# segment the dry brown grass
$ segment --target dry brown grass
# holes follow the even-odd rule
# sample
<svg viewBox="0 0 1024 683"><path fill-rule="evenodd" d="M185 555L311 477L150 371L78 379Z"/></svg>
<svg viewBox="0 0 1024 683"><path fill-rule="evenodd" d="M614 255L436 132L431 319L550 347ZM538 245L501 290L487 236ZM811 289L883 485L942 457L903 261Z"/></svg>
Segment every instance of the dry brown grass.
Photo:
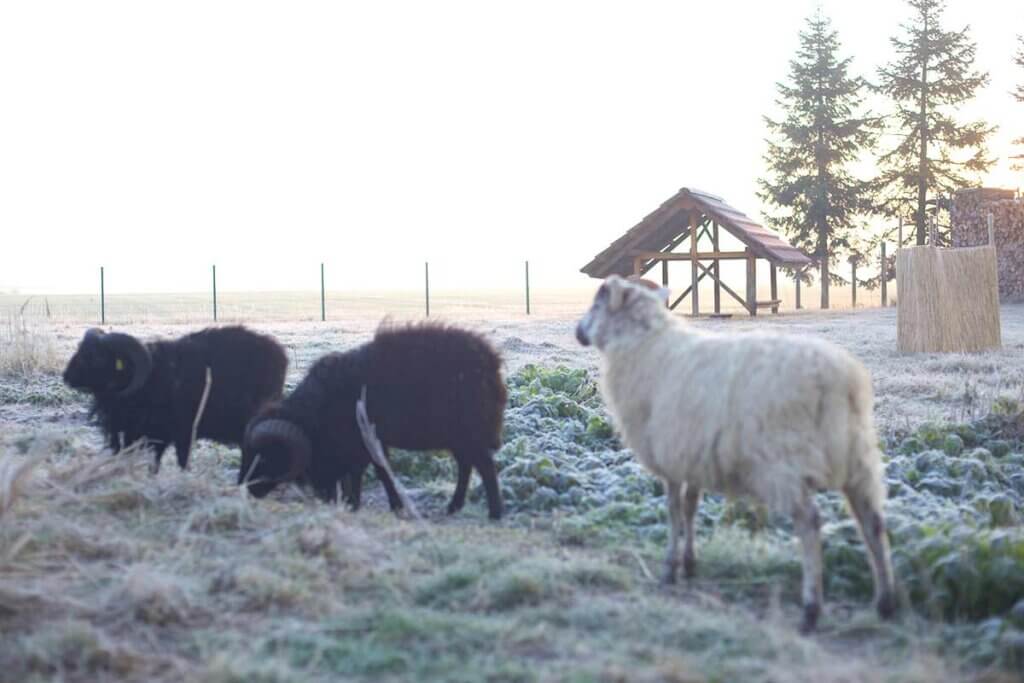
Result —
<svg viewBox="0 0 1024 683"><path fill-rule="evenodd" d="M413 524L388 514L380 491L370 490L369 508L356 514L289 491L267 500L252 501L232 485L227 450L200 444L193 472L150 475L145 455L98 456L72 439L43 439L24 456L0 445L2 472L31 470L0 521L0 666L4 680L123 681L541 680L702 682L711 680L844 682L877 680L938 681L966 680L926 647L895 663L878 653L860 651L851 658L839 640L802 638L794 631L795 614L778 607L765 616L716 597L714 583L665 591L646 577L640 565L657 563L657 547L633 546L604 549L561 545L552 526L528 520L491 524L475 509L454 519L437 517ZM730 550L708 543L706 558ZM869 614L859 628L878 628ZM912 636L903 630L886 647Z"/></svg>
<svg viewBox="0 0 1024 683"><path fill-rule="evenodd" d="M60 372L63 362L54 343L54 334L38 326L30 326L23 318L10 316L0 328L0 375L19 375L23 376L38 372Z"/></svg>

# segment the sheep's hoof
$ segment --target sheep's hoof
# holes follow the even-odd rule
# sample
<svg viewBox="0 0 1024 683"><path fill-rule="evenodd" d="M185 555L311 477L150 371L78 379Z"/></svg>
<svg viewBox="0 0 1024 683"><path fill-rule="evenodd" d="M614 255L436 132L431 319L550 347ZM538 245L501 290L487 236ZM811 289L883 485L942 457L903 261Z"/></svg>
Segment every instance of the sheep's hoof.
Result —
<svg viewBox="0 0 1024 683"><path fill-rule="evenodd" d="M667 562L666 564L665 571L662 577L661 584L665 586L671 586L677 584L678 566L678 562Z"/></svg>
<svg viewBox="0 0 1024 683"><path fill-rule="evenodd" d="M461 510L463 506L452 502L447 506L447 515L453 515L457 513Z"/></svg>
<svg viewBox="0 0 1024 683"><path fill-rule="evenodd" d="M804 606L804 613L803 620L800 627L800 632L805 635L809 634L815 630L821 610L820 604L815 603L811 603Z"/></svg>
<svg viewBox="0 0 1024 683"><path fill-rule="evenodd" d="M893 618L898 608L896 597L894 593L887 591L880 596L876 603L876 607L879 617L884 620L888 620Z"/></svg>
<svg viewBox="0 0 1024 683"><path fill-rule="evenodd" d="M684 556L683 561L684 576L688 580L694 579L696 575L696 561L694 557L690 556Z"/></svg>

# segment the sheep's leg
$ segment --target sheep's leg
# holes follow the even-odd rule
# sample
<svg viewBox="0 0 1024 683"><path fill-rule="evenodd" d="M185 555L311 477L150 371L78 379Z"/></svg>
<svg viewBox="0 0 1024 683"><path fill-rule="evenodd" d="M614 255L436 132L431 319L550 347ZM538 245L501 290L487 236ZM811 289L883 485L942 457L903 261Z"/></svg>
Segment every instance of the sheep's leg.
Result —
<svg viewBox="0 0 1024 683"><path fill-rule="evenodd" d="M670 525L668 547L665 573L663 579L663 584L675 584L677 577L679 562L679 551L678 542L683 529L683 516L681 494L682 483L665 480L666 493Z"/></svg>
<svg viewBox="0 0 1024 683"><path fill-rule="evenodd" d="M447 509L448 514L455 514L463 508L472 471L472 466L468 458L461 453L454 454L458 467L456 488Z"/></svg>
<svg viewBox="0 0 1024 683"><path fill-rule="evenodd" d="M693 579L696 573L695 538L695 521L696 513L700 500L701 493L700 488L691 484L687 484L682 504L683 521L685 529L685 542L683 556L683 562L684 576L688 579Z"/></svg>
<svg viewBox="0 0 1024 683"><path fill-rule="evenodd" d="M355 471L348 475L349 485L350 491L348 501L353 511L358 510L361 504L362 483L367 465L366 464L356 467Z"/></svg>
<svg viewBox="0 0 1024 683"><path fill-rule="evenodd" d="M157 474L159 472L162 456L168 446L168 442L157 442L153 444L154 450L154 463L150 470L153 475Z"/></svg>
<svg viewBox="0 0 1024 683"><path fill-rule="evenodd" d="M187 436L180 439L175 439L174 445L178 463L181 470L183 471L187 470L191 446L191 438Z"/></svg>
<svg viewBox="0 0 1024 683"><path fill-rule="evenodd" d="M802 574L802 599L804 611L801 632L806 633L813 631L821 612L823 601L823 577L821 539L821 520L819 511L812 498L808 495L796 505L793 514L794 528L800 539L803 549Z"/></svg>
<svg viewBox="0 0 1024 683"><path fill-rule="evenodd" d="M889 545L882 513L869 497L855 492L847 491L846 496L855 517L868 553L873 575L875 590L875 605L880 617L889 620L895 613L897 605L894 581L894 575L891 563Z"/></svg>
<svg viewBox="0 0 1024 683"><path fill-rule="evenodd" d="M497 520L501 518L503 513L503 503L497 477L497 471L491 453L485 452L476 459L475 466L482 480L485 489L488 505L490 519Z"/></svg>

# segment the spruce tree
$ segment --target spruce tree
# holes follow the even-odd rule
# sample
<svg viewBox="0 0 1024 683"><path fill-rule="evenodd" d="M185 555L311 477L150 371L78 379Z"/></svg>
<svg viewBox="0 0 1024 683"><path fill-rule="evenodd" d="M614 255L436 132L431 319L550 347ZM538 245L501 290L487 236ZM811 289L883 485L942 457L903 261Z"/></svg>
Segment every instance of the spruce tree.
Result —
<svg viewBox="0 0 1024 683"><path fill-rule="evenodd" d="M1024 34L1018 37L1019 46L1017 54L1015 58L1016 65L1024 69ZM1018 102L1024 103L1024 75L1022 75L1022 80L1013 95ZM1024 152L1020 153L1022 154L1012 157L1020 162L1014 165L1014 169L1024 171ZM1024 135L1020 138L1015 140L1013 144L1024 145Z"/></svg>
<svg viewBox="0 0 1024 683"><path fill-rule="evenodd" d="M895 110L891 119L891 131L899 142L879 158L881 199L880 208L889 216L904 214L910 206L918 244L925 244L928 197L950 192L968 184L972 178L988 169L994 161L987 156L986 141L994 129L981 121L962 123L953 117L957 108L974 97L977 91L988 83L988 74L974 69L976 46L968 36L969 26L955 32L942 29L944 0L906 0L912 11L911 21L902 25L903 35L889 39L897 54L895 60L880 68L877 89L891 100Z"/></svg>
<svg viewBox="0 0 1024 683"><path fill-rule="evenodd" d="M788 82L777 84L779 106L783 115L779 121L764 117L771 136L765 158L768 169L767 177L759 181L761 199L780 211L768 217L768 224L783 233L795 246L813 255L820 273L822 308L829 308L829 284L840 279L831 274L831 265L850 248L858 217L868 207L866 183L851 174L850 167L874 142L877 120L860 114L864 81L849 74L851 58L839 58L840 41L829 20L818 10L806 23L799 35L799 48L790 65Z"/></svg>

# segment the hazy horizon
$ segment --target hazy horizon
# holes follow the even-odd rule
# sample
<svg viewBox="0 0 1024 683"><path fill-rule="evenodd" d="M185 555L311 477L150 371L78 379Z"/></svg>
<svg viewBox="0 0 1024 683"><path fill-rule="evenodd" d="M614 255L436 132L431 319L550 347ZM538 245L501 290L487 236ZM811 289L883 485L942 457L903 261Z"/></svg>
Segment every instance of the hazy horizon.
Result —
<svg viewBox="0 0 1024 683"><path fill-rule="evenodd" d="M806 17L820 4L838 32L854 73L874 78L876 67L892 58L889 39L909 16L904 2L795 1L774 3L521 3L499 6L465 2L344 4L59 2L0 6L0 84L9 104L0 111L0 222L5 227L0 259L0 291L75 293L96 290L99 265L107 269L110 292L204 291L214 262L224 291L316 289L323 261L331 290L420 288L426 260L439 288L518 288L526 258L536 281L550 288L585 287L579 267L684 185L711 191L756 219L764 218L755 185L764 170L764 115L774 113L775 83L785 79ZM944 27L969 25L978 47L976 67L990 72L991 83L962 114L1000 125L989 152L1002 158L983 184L1014 188L1024 185L1024 173L1009 170L1010 139L1024 136L1024 108L1008 94L1024 75L1012 62L1017 34L1024 33L1024 6L1003 2L950 0Z"/></svg>

